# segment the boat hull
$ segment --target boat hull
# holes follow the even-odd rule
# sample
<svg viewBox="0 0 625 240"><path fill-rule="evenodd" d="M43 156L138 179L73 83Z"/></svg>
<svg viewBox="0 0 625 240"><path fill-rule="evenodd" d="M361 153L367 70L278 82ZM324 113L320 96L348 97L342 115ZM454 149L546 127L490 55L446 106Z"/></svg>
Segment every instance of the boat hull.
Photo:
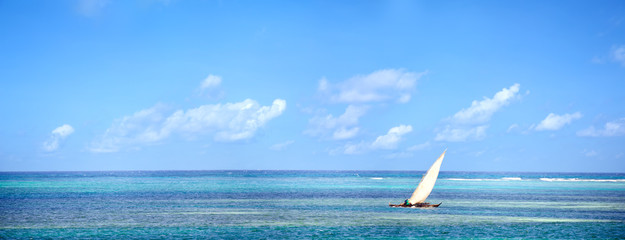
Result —
<svg viewBox="0 0 625 240"><path fill-rule="evenodd" d="M423 203L419 203L410 205L398 204L393 204L389 203L389 206L392 207L412 208L434 208L439 207L442 203L437 204Z"/></svg>

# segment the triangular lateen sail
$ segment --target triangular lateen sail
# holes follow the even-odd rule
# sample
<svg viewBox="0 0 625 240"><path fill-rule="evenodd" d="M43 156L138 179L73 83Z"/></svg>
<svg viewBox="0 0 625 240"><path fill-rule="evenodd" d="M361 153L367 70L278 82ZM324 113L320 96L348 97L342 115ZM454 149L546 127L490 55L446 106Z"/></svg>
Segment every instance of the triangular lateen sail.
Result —
<svg viewBox="0 0 625 240"><path fill-rule="evenodd" d="M409 203L412 204L423 203L430 194L434 186L438 176L442 161L445 155L446 149L440 156L432 165L426 173L422 178L418 186L409 199Z"/></svg>

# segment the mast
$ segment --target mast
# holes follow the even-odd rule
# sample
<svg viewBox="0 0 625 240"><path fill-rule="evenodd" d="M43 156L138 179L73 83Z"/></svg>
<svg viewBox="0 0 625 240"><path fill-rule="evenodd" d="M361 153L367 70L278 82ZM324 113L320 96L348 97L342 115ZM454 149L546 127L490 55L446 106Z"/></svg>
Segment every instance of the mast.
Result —
<svg viewBox="0 0 625 240"><path fill-rule="evenodd" d="M433 164L422 178L418 186L415 190L412 195L409 199L409 204L423 203L430 194L434 186L437 179L442 162L446 152L446 149Z"/></svg>

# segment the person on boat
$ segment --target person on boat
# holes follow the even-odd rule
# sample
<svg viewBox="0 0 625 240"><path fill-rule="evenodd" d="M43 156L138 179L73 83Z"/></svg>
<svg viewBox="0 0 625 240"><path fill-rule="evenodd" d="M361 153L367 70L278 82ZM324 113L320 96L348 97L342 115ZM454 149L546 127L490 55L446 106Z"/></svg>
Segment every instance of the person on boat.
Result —
<svg viewBox="0 0 625 240"><path fill-rule="evenodd" d="M406 199L403 204L403 205L408 206L410 205L409 200L410 199Z"/></svg>

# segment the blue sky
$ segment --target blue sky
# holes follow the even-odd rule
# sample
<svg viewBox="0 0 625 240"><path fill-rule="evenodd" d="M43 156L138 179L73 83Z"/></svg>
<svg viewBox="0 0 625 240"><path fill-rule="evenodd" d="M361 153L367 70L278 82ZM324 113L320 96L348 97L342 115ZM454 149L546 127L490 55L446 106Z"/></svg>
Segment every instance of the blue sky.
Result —
<svg viewBox="0 0 625 240"><path fill-rule="evenodd" d="M445 148L449 148L442 171L625 172L625 1L362 1L154 1L78 0L74 1L0 1L0 127L0 171L63 170L179 170L201 169L425 170Z"/></svg>

